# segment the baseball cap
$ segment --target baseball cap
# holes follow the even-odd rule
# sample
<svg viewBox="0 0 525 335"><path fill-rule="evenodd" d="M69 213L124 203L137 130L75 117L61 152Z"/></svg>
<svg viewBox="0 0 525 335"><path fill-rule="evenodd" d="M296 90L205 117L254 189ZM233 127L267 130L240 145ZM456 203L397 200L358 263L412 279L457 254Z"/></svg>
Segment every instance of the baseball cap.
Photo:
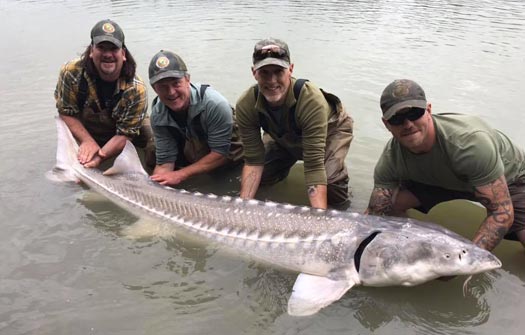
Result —
<svg viewBox="0 0 525 335"><path fill-rule="evenodd" d="M91 39L93 45L106 41L110 42L120 48L124 45L124 34L122 30L118 24L113 21L109 19L104 19L95 24L91 31Z"/></svg>
<svg viewBox="0 0 525 335"><path fill-rule="evenodd" d="M150 84L152 85L162 79L167 78L181 78L188 74L186 65L182 59L176 54L170 51L165 50L161 50L151 59L149 67L149 76Z"/></svg>
<svg viewBox="0 0 525 335"><path fill-rule="evenodd" d="M285 42L279 39L270 38L259 41L255 45L253 55L253 69L256 70L264 66L269 65L277 65L286 68L290 68L290 54L288 46Z"/></svg>
<svg viewBox="0 0 525 335"><path fill-rule="evenodd" d="M387 120L389 119L402 109L415 107L418 108L426 109L427 103L425 93L421 86L412 80L404 79L398 79L389 84L383 91L380 101L380 106L383 113L383 119Z"/></svg>

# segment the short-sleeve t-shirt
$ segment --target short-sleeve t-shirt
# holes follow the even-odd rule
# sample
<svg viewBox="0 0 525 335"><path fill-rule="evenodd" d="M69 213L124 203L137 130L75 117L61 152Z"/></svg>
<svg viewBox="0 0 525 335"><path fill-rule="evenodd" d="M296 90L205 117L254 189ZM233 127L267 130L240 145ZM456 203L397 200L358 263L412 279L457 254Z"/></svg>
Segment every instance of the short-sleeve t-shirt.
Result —
<svg viewBox="0 0 525 335"><path fill-rule="evenodd" d="M391 189L399 186L406 180L458 191L473 192L474 188L490 183L504 174L509 185L519 180L525 181L525 156L523 150L519 148L505 135L499 131L489 126L478 117L460 114L447 113L432 115L436 133L436 142L429 153L415 154L400 145L396 139L392 138L387 144L375 168L374 175L374 187Z"/></svg>

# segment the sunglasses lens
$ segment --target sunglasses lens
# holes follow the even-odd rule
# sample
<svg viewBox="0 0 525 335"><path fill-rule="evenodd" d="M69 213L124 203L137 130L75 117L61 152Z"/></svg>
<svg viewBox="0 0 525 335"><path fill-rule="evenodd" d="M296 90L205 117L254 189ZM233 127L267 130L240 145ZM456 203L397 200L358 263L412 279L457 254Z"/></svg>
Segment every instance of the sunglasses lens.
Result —
<svg viewBox="0 0 525 335"><path fill-rule="evenodd" d="M413 121L417 120L423 116L426 110L427 109L417 108L410 108L410 110L404 113L394 115L394 116L390 118L387 122L392 125L396 125L395 126L403 124L405 120Z"/></svg>
<svg viewBox="0 0 525 335"><path fill-rule="evenodd" d="M273 50L265 49L267 50L263 49L262 50L256 51L253 55L254 60L259 61L269 57L276 58L283 58L287 55L285 51L281 49Z"/></svg>

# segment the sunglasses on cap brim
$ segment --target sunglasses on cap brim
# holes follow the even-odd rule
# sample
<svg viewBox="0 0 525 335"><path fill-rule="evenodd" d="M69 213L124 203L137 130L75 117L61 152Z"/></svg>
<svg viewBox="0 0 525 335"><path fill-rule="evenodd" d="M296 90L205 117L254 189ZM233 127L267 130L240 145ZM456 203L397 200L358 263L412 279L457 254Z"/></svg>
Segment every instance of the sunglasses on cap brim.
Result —
<svg viewBox="0 0 525 335"><path fill-rule="evenodd" d="M273 58L286 59L287 57L287 52L284 50L280 48L274 48L270 49L264 49L258 50L253 53L253 60L256 61L260 61L269 57Z"/></svg>
<svg viewBox="0 0 525 335"><path fill-rule="evenodd" d="M411 107L413 108L408 109L408 111L396 114L386 121L391 125L392 125L396 126L401 125L407 120L411 121L415 121L419 119L425 114L426 110L426 109L415 107Z"/></svg>

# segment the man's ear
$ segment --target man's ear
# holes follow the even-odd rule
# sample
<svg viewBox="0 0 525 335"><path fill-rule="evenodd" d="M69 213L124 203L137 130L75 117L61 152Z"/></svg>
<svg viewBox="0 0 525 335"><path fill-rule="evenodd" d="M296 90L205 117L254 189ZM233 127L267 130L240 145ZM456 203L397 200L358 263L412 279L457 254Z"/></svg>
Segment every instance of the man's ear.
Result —
<svg viewBox="0 0 525 335"><path fill-rule="evenodd" d="M429 114L431 114L431 110L432 108L431 103L427 103L427 110Z"/></svg>
<svg viewBox="0 0 525 335"><path fill-rule="evenodd" d="M293 72L294 65L292 62L289 67L290 74L294 73Z"/></svg>

